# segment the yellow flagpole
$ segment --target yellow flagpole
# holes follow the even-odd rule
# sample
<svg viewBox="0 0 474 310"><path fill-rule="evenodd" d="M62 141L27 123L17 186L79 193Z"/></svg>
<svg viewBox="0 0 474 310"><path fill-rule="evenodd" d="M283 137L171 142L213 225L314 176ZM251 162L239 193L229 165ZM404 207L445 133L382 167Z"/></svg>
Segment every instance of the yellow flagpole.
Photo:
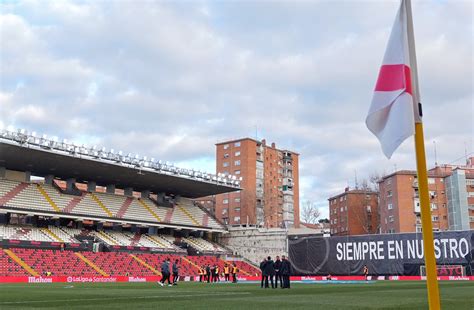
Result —
<svg viewBox="0 0 474 310"><path fill-rule="evenodd" d="M415 116L415 144L420 205L421 212L422 232L425 265L426 269L426 279L429 306L430 310L436 310L440 309L440 300L436 266L436 261L434 251L434 243L431 214L428 185L428 180L425 149L424 142L424 136L422 118L422 109L420 101L420 95L418 81L416 54L414 35L412 11L411 6L411 0L405 0L407 17L407 36L409 43L409 50L412 78L412 86Z"/></svg>
<svg viewBox="0 0 474 310"><path fill-rule="evenodd" d="M440 309L440 300L436 267L436 261L434 253L434 242L432 224L428 186L428 181L425 150L424 143L423 124L420 122L415 124L415 144L417 164L418 183L421 212L422 232L424 253L424 257L426 269L427 284L429 307L432 310L436 310Z"/></svg>

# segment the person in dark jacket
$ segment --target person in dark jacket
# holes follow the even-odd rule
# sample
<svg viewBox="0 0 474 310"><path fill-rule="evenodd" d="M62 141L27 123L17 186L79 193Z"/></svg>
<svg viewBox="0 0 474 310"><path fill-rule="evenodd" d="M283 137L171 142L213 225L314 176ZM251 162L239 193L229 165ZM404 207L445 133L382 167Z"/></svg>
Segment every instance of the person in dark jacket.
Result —
<svg viewBox="0 0 474 310"><path fill-rule="evenodd" d="M260 267L259 265L261 272L261 288L265 287L264 286L265 276L265 270L264 272L266 262L266 258L264 258L260 264Z"/></svg>
<svg viewBox="0 0 474 310"><path fill-rule="evenodd" d="M276 259L274 263L275 275L275 288L278 288L278 282L280 282L280 287L282 287L283 286L283 282L280 269L281 269L281 263L282 263L278 255L277 257L276 255Z"/></svg>
<svg viewBox="0 0 474 310"><path fill-rule="evenodd" d="M287 260L285 256L282 256L282 260L281 267L280 269L283 280L283 286L281 287L282 289L287 288L289 289L290 287L290 281L291 269L291 265L289 261Z"/></svg>
<svg viewBox="0 0 474 310"><path fill-rule="evenodd" d="M211 277L211 270L209 265L207 265L206 268L206 275L207 283L210 283Z"/></svg>
<svg viewBox="0 0 474 310"><path fill-rule="evenodd" d="M173 278L172 283L173 281L173 285L177 285L177 283L179 279L179 264L178 266L179 261L180 260L176 259L172 266Z"/></svg>
<svg viewBox="0 0 474 310"><path fill-rule="evenodd" d="M161 268L162 278L159 283L163 287L166 280L168 281L168 286L172 286L171 282L170 281L170 259L168 258L162 263Z"/></svg>
<svg viewBox="0 0 474 310"><path fill-rule="evenodd" d="M270 256L268 256L267 260L264 267L265 281L265 288L269 288L269 278L270 280L272 289L275 288L274 283L274 273L275 275L274 263Z"/></svg>

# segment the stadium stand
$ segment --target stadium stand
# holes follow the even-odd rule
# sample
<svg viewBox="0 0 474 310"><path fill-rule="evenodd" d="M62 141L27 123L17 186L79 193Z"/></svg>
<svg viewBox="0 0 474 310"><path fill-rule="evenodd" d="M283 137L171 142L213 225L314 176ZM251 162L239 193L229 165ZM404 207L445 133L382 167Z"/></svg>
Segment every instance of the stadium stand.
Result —
<svg viewBox="0 0 474 310"><path fill-rule="evenodd" d="M29 276L30 274L21 265L17 263L12 259L10 255L7 254L9 250L0 250L0 275L19 276Z"/></svg>
<svg viewBox="0 0 474 310"><path fill-rule="evenodd" d="M191 199L181 198L172 208L157 206L155 202L148 198L137 198L114 194L94 192L82 192L81 196L68 195L60 192L56 187L47 184L18 182L4 179L0 179L0 199L1 205L22 209L60 213L94 216L101 218L109 218L126 219L138 221L161 222L179 225L206 227L217 229L225 229L222 225L199 208L195 207Z"/></svg>
<svg viewBox="0 0 474 310"><path fill-rule="evenodd" d="M201 252L204 253L227 253L228 251L222 247L221 247L214 243L205 240L201 238L196 238L192 236L190 236L186 238L183 238L183 242L184 241Z"/></svg>
<svg viewBox="0 0 474 310"><path fill-rule="evenodd" d="M0 225L0 238L4 239L15 240L38 241L46 241L48 242L57 241L40 229L35 227L11 226L6 226Z"/></svg>
<svg viewBox="0 0 474 310"><path fill-rule="evenodd" d="M195 205L192 199L239 190L239 182L234 179L224 178L194 170L181 169L168 164L123 156L116 157L93 148L86 150L69 145L31 136L26 139L24 133L2 133L0 137L0 149L3 159L0 169L0 277L31 277L55 276L112 277L116 276L145 277L161 276L160 269L164 259L179 260L181 276L198 276L201 264L218 264L222 269L226 259L234 259L227 248L206 240L200 236L213 240L220 234L227 231L227 227L215 219L213 215ZM236 264L244 275L253 274L255 267L239 260ZM136 179L137 173L143 176Z"/></svg>
<svg viewBox="0 0 474 310"><path fill-rule="evenodd" d="M99 276L100 274L90 265L82 259L81 254L70 251L66 251L38 249L26 249L16 248L11 250L17 257L39 275L44 275L48 272L50 272L54 275L59 276L67 276L71 275L78 276Z"/></svg>

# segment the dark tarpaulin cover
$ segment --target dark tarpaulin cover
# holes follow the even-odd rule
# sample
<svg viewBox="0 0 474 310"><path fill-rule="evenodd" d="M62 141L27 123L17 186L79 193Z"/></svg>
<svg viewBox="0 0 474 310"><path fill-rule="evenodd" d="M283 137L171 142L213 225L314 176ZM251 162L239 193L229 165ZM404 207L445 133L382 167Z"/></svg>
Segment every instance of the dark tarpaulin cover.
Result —
<svg viewBox="0 0 474 310"><path fill-rule="evenodd" d="M420 266L424 265L422 238L422 233L404 233L399 234L368 235L332 237L310 236L291 236L288 241L289 256L295 275L361 275L363 267L366 264L371 275L420 275ZM474 248L474 230L464 231L438 232L434 233L435 243L435 252L438 266L461 265L465 267L467 275L471 275L474 268L473 264Z"/></svg>

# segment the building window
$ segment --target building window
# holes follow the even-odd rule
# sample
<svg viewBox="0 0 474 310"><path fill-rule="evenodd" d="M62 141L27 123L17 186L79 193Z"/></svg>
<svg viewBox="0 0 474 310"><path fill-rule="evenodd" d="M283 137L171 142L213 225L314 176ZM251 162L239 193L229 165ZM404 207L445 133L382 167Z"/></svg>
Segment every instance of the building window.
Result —
<svg viewBox="0 0 474 310"><path fill-rule="evenodd" d="M222 215L227 215L228 211L228 209L226 208L224 209L222 209Z"/></svg>
<svg viewBox="0 0 474 310"><path fill-rule="evenodd" d="M226 150L229 148L229 144L225 144L223 147L225 151Z"/></svg>
<svg viewBox="0 0 474 310"><path fill-rule="evenodd" d="M239 198L235 198L234 201L238 203L242 200Z"/></svg>
<svg viewBox="0 0 474 310"><path fill-rule="evenodd" d="M388 217L388 221L390 222L394 222L394 217L395 216L391 215Z"/></svg>
<svg viewBox="0 0 474 310"><path fill-rule="evenodd" d="M229 166L229 162L224 162L223 165L223 167L228 167Z"/></svg>
<svg viewBox="0 0 474 310"><path fill-rule="evenodd" d="M438 222L439 221L439 217L434 215L432 217L432 221L434 222Z"/></svg>
<svg viewBox="0 0 474 310"><path fill-rule="evenodd" d="M228 152L227 154L226 152L224 155L224 158L228 158L229 156Z"/></svg>
<svg viewBox="0 0 474 310"><path fill-rule="evenodd" d="M387 181L387 185L390 185L392 183L392 179L390 178L388 178Z"/></svg>
<svg viewBox="0 0 474 310"><path fill-rule="evenodd" d="M343 201L343 197L341 195L340 199L341 203Z"/></svg>
<svg viewBox="0 0 474 310"><path fill-rule="evenodd" d="M234 173L236 175L240 175L241 173L241 171L239 170L235 170Z"/></svg>
<svg viewBox="0 0 474 310"><path fill-rule="evenodd" d="M344 210L344 208L342 207L340 207L340 211L343 212Z"/></svg>
<svg viewBox="0 0 474 310"><path fill-rule="evenodd" d="M229 202L229 200L227 199L223 199L223 204L228 204Z"/></svg>
<svg viewBox="0 0 474 310"><path fill-rule="evenodd" d="M236 160L234 163L235 166L240 166L241 162L240 160Z"/></svg>
<svg viewBox="0 0 474 310"><path fill-rule="evenodd" d="M235 222L239 223L240 221L240 216L236 216L235 218L234 216L234 222Z"/></svg>
<svg viewBox="0 0 474 310"><path fill-rule="evenodd" d="M392 197L392 191L390 190L388 191L387 192L387 197Z"/></svg>
<svg viewBox="0 0 474 310"><path fill-rule="evenodd" d="M234 155L236 156L240 156L241 152L239 151L237 151L237 153L236 151Z"/></svg>
<svg viewBox="0 0 474 310"><path fill-rule="evenodd" d="M387 206L388 210L392 210L393 208L392 202L391 204L390 202Z"/></svg>
<svg viewBox="0 0 474 310"><path fill-rule="evenodd" d="M234 145L234 147L240 147L241 146L241 142L235 142Z"/></svg>
<svg viewBox="0 0 474 310"><path fill-rule="evenodd" d="M238 207L233 210L236 212L240 212L240 207Z"/></svg>
<svg viewBox="0 0 474 310"><path fill-rule="evenodd" d="M435 210L438 209L437 205L435 203L431 203L431 210Z"/></svg>
<svg viewBox="0 0 474 310"><path fill-rule="evenodd" d="M428 184L435 184L435 178L428 178Z"/></svg>

